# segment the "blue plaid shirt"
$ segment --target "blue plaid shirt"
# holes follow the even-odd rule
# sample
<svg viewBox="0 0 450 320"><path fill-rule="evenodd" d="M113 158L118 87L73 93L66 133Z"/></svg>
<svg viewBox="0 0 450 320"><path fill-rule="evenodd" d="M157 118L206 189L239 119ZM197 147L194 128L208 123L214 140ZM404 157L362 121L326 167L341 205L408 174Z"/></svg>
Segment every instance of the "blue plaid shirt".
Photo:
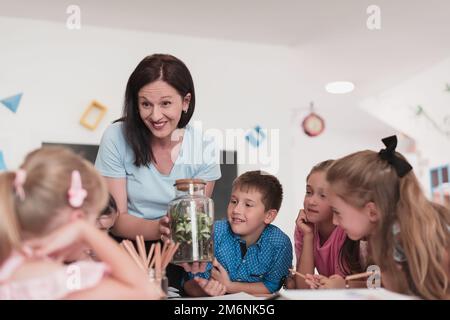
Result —
<svg viewBox="0 0 450 320"><path fill-rule="evenodd" d="M215 221L214 230L214 244L215 256L219 262L227 271L231 281L236 282L244 282L251 283L262 282L271 293L279 290L288 274L291 267L293 258L291 241L288 236L275 226L269 225L265 228L257 242L249 247L243 252L246 248L245 243L238 235L234 234L227 220ZM212 267L212 263L208 263L206 272L195 274L195 276L209 279ZM194 278L193 274L189 274L189 278Z"/></svg>

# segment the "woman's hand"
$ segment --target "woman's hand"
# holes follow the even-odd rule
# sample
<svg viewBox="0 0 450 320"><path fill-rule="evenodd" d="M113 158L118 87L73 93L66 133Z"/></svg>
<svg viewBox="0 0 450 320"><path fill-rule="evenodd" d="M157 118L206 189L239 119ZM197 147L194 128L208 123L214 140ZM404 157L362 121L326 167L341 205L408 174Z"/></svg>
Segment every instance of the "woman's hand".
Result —
<svg viewBox="0 0 450 320"><path fill-rule="evenodd" d="M169 242L171 238L170 221L168 215L166 215L159 219L159 231L161 235L161 239L164 243Z"/></svg>
<svg viewBox="0 0 450 320"><path fill-rule="evenodd" d="M194 279L207 295L212 296L218 296L226 294L226 288L223 284L216 280L212 279L206 280L208 279L200 278L194 278Z"/></svg>
<svg viewBox="0 0 450 320"><path fill-rule="evenodd" d="M302 232L304 236L307 235L313 235L314 228L314 224L308 222L306 214L304 209L301 209L296 220L296 225Z"/></svg>

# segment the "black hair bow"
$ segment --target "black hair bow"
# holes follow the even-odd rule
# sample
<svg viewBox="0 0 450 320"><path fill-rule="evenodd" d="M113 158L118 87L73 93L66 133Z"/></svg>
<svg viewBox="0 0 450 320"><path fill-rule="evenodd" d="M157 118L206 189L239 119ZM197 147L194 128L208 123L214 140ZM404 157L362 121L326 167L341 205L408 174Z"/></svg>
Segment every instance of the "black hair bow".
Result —
<svg viewBox="0 0 450 320"><path fill-rule="evenodd" d="M394 134L394 136L390 136L382 139L382 141L386 148L379 151L379 156L384 160L385 160L394 167L396 171L398 176L401 177L405 176L408 172L412 170L412 166L408 162L397 155L396 156L395 150L397 146L397 138Z"/></svg>

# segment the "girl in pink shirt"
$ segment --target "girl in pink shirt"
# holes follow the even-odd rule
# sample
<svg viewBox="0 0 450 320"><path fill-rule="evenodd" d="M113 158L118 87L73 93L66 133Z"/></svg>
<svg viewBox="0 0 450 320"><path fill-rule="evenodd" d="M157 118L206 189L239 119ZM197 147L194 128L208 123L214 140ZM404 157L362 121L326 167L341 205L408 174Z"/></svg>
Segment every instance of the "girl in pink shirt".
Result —
<svg viewBox="0 0 450 320"><path fill-rule="evenodd" d="M338 288L346 286L344 277L349 274L361 271L359 260L359 242L350 240L342 228L333 225L333 215L328 200L328 193L329 185L326 179L326 171L332 164L334 160L327 160L313 167L307 178L306 193L304 199L304 209L301 209L296 221L295 237L295 248L297 261L296 271L308 276L306 280L298 276L295 277L296 288ZM315 267L320 275L313 276Z"/></svg>
<svg viewBox="0 0 450 320"><path fill-rule="evenodd" d="M155 299L163 296L161 288L148 281L146 275L112 239L95 227L95 221L102 209L106 206L108 194L106 184L91 164L72 152L63 148L48 147L34 151L27 156L23 165L15 172L3 172L0 177L0 300L7 299ZM74 261L86 247L91 248L101 262L88 261L78 262L66 265L61 261Z"/></svg>

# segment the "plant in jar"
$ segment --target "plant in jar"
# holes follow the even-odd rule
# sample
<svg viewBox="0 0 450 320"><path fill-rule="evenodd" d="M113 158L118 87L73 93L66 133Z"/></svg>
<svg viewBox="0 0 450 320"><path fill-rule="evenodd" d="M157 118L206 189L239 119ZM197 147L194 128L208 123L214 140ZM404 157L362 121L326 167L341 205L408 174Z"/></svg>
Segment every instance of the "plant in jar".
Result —
<svg viewBox="0 0 450 320"><path fill-rule="evenodd" d="M174 262L177 263L199 261L211 261L213 256L213 204L211 199L205 196L200 192L201 188L196 184L197 188L190 188L191 191L178 197L169 204L169 214L171 219L170 223L172 238L175 242L180 243L179 249L174 257ZM178 190L187 191L177 183ZM197 192L192 192L193 189Z"/></svg>

